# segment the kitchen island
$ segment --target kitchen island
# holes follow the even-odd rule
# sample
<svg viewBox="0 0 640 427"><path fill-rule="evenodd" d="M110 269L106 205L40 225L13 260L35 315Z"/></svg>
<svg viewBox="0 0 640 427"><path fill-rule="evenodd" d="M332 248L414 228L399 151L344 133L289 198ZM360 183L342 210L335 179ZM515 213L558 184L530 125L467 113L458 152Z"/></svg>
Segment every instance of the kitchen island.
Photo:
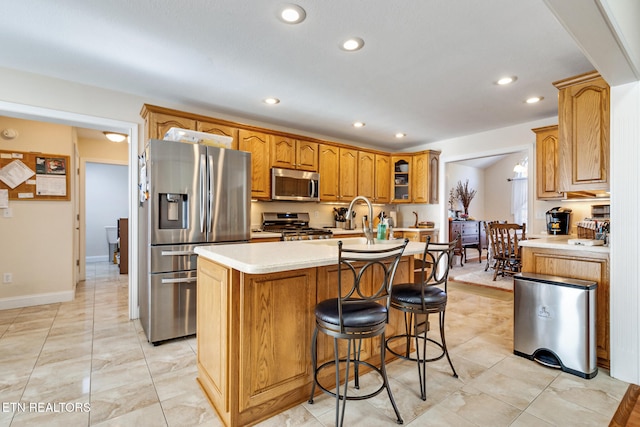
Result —
<svg viewBox="0 0 640 427"><path fill-rule="evenodd" d="M550 236L548 237L526 240L519 243L522 248L522 271L528 273L536 273L578 279L593 281L598 284L596 295L596 343L597 363L599 367L609 369L610 362L609 315L609 299L610 279L609 265L610 248L606 246L590 246L569 244L569 239L575 239L575 236Z"/></svg>
<svg viewBox="0 0 640 427"><path fill-rule="evenodd" d="M197 354L198 380L224 424L228 426L252 425L307 400L310 395L313 378L310 353L312 333L315 323L314 308L317 302L336 296L337 285L338 241L343 240L345 246L366 249L363 237L321 240L235 244L198 247L197 334ZM414 255L423 253L424 243L410 242L398 267L395 283L410 281L414 266ZM379 365L379 343L378 339L363 342L361 359ZM318 363L333 359L333 341L323 336L318 336ZM403 316L392 310L386 336L404 329ZM388 246L402 241L380 241L374 246ZM322 380L330 381L335 375L328 371Z"/></svg>

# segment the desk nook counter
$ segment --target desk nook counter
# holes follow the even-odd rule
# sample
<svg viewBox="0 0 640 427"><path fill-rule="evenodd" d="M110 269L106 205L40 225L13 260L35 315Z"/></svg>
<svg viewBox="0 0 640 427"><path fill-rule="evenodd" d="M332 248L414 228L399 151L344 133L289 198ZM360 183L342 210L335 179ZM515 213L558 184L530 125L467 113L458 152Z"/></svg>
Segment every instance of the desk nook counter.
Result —
<svg viewBox="0 0 640 427"><path fill-rule="evenodd" d="M312 333L315 323L314 308L317 302L336 296L337 288L338 239L293 242L270 242L258 244L239 244L198 247L197 334L197 353L198 381L224 424L228 426L252 425L307 400L310 394L313 381L311 350ZM394 283L411 282L414 266L414 255L422 254L425 243L409 242L396 272ZM318 363L333 359L333 341L318 336ZM363 342L362 359L379 365L379 342ZM403 315L392 309L387 327L387 337L404 330ZM362 238L342 238L345 246L367 248ZM382 241L373 246L386 246L394 242Z"/></svg>

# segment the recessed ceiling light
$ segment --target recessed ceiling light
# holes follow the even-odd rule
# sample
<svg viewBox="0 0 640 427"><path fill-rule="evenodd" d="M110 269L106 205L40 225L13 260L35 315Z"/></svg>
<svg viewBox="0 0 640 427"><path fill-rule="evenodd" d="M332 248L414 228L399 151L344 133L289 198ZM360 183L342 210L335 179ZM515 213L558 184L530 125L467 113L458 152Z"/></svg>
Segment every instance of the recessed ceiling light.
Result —
<svg viewBox="0 0 640 427"><path fill-rule="evenodd" d="M358 128L364 127L365 125L365 123L364 122L360 122L358 121L353 123L353 127Z"/></svg>
<svg viewBox="0 0 640 427"><path fill-rule="evenodd" d="M514 76L509 76L507 77L503 77L499 79L496 83L499 85L507 85L516 81L518 77Z"/></svg>
<svg viewBox="0 0 640 427"><path fill-rule="evenodd" d="M531 104L537 103L543 99L543 97L531 97L526 100L526 103Z"/></svg>
<svg viewBox="0 0 640 427"><path fill-rule="evenodd" d="M395 137L399 139L403 138L407 135L404 133L399 132L395 134Z"/></svg>
<svg viewBox="0 0 640 427"><path fill-rule="evenodd" d="M276 98L270 97L272 98L267 98L263 100L263 102L269 105L275 105L280 103L280 100Z"/></svg>
<svg viewBox="0 0 640 427"><path fill-rule="evenodd" d="M350 51L355 51L361 49L364 45L364 40L358 37L354 37L348 39L343 42L341 46L343 50Z"/></svg>
<svg viewBox="0 0 640 427"><path fill-rule="evenodd" d="M301 22L306 18L306 14L305 10L301 7L297 5L293 4L289 4L282 7L279 13L279 17L283 22L291 24L297 24Z"/></svg>

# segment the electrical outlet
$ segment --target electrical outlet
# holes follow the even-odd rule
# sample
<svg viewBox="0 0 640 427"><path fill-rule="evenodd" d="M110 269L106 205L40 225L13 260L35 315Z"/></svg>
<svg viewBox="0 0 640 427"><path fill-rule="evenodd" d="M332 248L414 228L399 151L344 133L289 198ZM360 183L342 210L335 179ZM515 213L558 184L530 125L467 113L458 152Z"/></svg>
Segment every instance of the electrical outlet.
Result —
<svg viewBox="0 0 640 427"><path fill-rule="evenodd" d="M3 283L7 284L12 283L13 280L12 273L3 273Z"/></svg>
<svg viewBox="0 0 640 427"><path fill-rule="evenodd" d="M537 211L535 214L535 218L538 219L545 219L545 212L543 211Z"/></svg>
<svg viewBox="0 0 640 427"><path fill-rule="evenodd" d="M315 210L317 211L314 211L314 218L318 218L319 216L319 211Z"/></svg>
<svg viewBox="0 0 640 427"><path fill-rule="evenodd" d="M11 218L13 216L12 209L10 208L4 208L3 211L3 217L6 218Z"/></svg>

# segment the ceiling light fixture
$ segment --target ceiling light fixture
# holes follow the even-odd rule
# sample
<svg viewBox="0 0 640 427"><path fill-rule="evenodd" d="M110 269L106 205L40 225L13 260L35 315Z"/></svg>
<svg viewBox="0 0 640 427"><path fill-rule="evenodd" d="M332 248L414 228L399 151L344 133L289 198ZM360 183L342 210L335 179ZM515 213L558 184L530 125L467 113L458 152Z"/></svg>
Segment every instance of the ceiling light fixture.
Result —
<svg viewBox="0 0 640 427"><path fill-rule="evenodd" d="M290 24L297 24L302 22L306 18L306 14L305 10L301 7L297 5L293 4L289 4L283 6L279 13L279 18L284 22Z"/></svg>
<svg viewBox="0 0 640 427"><path fill-rule="evenodd" d="M518 77L514 76L509 76L507 77L503 77L499 79L496 83L499 85L507 85L512 83L516 81Z"/></svg>
<svg viewBox="0 0 640 427"><path fill-rule="evenodd" d="M352 37L354 38L350 38L343 42L341 46L343 50L350 51L356 51L361 49L364 45L364 40L358 37Z"/></svg>
<svg viewBox="0 0 640 427"><path fill-rule="evenodd" d="M104 131L106 132L103 132L107 139L108 139L113 142L118 142L116 143L122 142L128 139L128 135L120 133L114 132Z"/></svg>
<svg viewBox="0 0 640 427"><path fill-rule="evenodd" d="M280 100L277 98L270 97L263 100L263 102L269 105L275 105L280 103Z"/></svg>
<svg viewBox="0 0 640 427"><path fill-rule="evenodd" d="M542 97L531 97L526 100L526 103L531 104L537 103L541 101L544 98Z"/></svg>
<svg viewBox="0 0 640 427"><path fill-rule="evenodd" d="M403 138L407 135L404 133L399 132L395 134L395 137L399 139Z"/></svg>
<svg viewBox="0 0 640 427"><path fill-rule="evenodd" d="M360 122L358 121L353 123L353 127L357 128L361 128L365 126L365 123L364 122Z"/></svg>

